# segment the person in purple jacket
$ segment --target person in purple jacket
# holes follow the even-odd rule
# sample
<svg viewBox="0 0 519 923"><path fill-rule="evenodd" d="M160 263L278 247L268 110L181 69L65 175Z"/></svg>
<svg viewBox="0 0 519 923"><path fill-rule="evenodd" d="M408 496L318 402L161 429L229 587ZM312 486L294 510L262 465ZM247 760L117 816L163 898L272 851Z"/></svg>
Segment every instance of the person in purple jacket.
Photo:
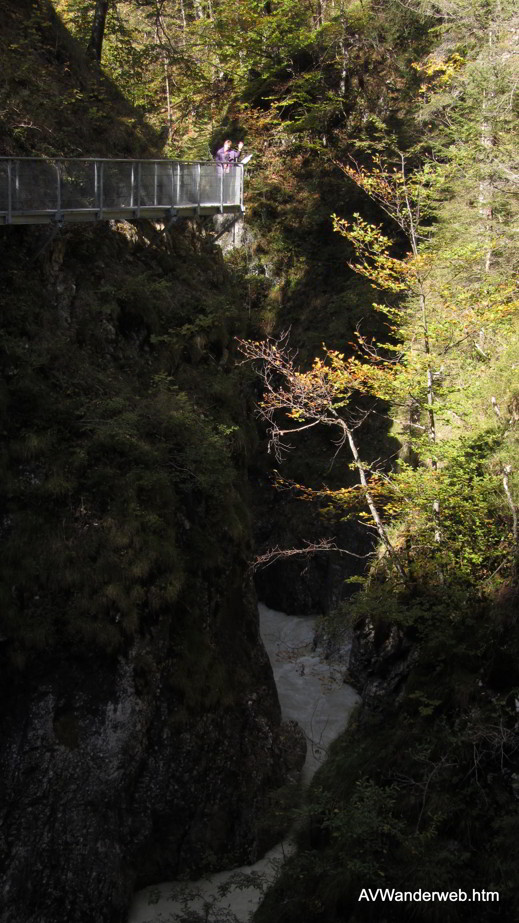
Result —
<svg viewBox="0 0 519 923"><path fill-rule="evenodd" d="M217 150L215 157L216 162L220 164L225 165L223 169L227 173L229 169L229 155L231 148L232 143L230 139L226 139L222 147Z"/></svg>

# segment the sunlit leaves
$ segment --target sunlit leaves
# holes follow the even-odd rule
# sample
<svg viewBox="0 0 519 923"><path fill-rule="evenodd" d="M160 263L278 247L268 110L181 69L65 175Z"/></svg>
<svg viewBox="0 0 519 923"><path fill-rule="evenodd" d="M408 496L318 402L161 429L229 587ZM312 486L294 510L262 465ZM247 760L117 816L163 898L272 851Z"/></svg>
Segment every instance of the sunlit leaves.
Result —
<svg viewBox="0 0 519 923"><path fill-rule="evenodd" d="M359 214L354 214L352 223L332 214L334 229L347 239L353 245L358 261L354 264L349 264L355 271L369 279L374 286L395 293L405 292L409 287L409 282L412 277L412 267L402 260L390 256L389 251L393 244L382 232L379 227L370 224L362 219Z"/></svg>

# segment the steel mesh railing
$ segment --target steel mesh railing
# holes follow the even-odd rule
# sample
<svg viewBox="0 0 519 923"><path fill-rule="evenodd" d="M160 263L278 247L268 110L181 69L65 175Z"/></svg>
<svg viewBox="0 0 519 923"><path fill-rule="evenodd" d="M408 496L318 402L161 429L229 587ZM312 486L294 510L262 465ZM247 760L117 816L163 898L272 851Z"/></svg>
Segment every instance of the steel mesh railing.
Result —
<svg viewBox="0 0 519 923"><path fill-rule="evenodd" d="M226 166L213 162L190 163L167 160L72 159L0 158L0 218L5 223L40 217L57 220L82 215L101 219L107 213L130 213L134 217L157 209L172 213L188 210L194 212L243 211L243 168L240 164Z"/></svg>

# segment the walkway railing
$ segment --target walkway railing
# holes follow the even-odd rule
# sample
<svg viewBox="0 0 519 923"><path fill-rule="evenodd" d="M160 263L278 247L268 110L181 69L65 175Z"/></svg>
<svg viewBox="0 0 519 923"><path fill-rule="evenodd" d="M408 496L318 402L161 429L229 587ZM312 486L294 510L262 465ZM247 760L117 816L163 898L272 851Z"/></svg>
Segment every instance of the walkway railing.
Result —
<svg viewBox="0 0 519 923"><path fill-rule="evenodd" d="M243 167L231 165L225 168L214 162L180 162L169 160L134 160L85 158L75 159L0 158L0 224L19 224L104 220L115 218L171 218L198 214L243 213Z"/></svg>

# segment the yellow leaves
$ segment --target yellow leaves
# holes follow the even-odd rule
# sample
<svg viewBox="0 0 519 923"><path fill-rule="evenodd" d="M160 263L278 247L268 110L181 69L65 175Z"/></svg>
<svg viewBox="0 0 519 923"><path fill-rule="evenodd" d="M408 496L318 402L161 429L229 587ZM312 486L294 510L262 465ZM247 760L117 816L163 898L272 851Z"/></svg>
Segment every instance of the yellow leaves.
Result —
<svg viewBox="0 0 519 923"><path fill-rule="evenodd" d="M437 260L436 255L432 253L423 252L416 255L410 255L406 258L408 263L410 273L412 273L416 279L424 279L429 273L434 266Z"/></svg>
<svg viewBox="0 0 519 923"><path fill-rule="evenodd" d="M349 509L357 507L364 502L364 492L361 484L333 489L324 486L320 488L312 488L284 477L276 470L274 483L277 489L294 491L298 498L307 501L314 501L319 500L330 504L335 509L340 506L342 512ZM376 479L372 482L375 487ZM356 515L362 515L358 511Z"/></svg>
<svg viewBox="0 0 519 923"><path fill-rule="evenodd" d="M317 359L315 363L326 377L327 386L333 394L335 399L333 405L335 409L339 408L348 398L353 391L376 396L386 400L393 399L400 394L403 385L402 378L407 375L407 370L396 360L384 358L376 353L378 346L367 345L359 333L357 350L368 357L370 361L361 361L357 354L346 359L343 354L333 350L328 350L324 344L325 360Z"/></svg>
<svg viewBox="0 0 519 923"><path fill-rule="evenodd" d="M427 82L421 83L420 92L423 94L427 92L435 85L442 88L448 87L452 82L454 78L466 64L466 60L459 53L455 52L446 59L443 60L434 55L430 55L425 64L414 62L411 65L416 71L431 79Z"/></svg>
<svg viewBox="0 0 519 923"><path fill-rule="evenodd" d="M369 279L375 287L387 290L395 294L407 291L417 278L423 263L420 258L407 258L403 260L392 257L389 253L392 242L381 230L379 226L368 223L355 213L353 224L332 214L333 228L352 244L359 262L348 264L353 270Z"/></svg>
<svg viewBox="0 0 519 923"><path fill-rule="evenodd" d="M358 186L366 191L371 195L375 194L382 197L388 197L392 192L392 188L384 174L379 168L375 167L371 173L367 173L353 168L348 165L342 165L341 167L344 173Z"/></svg>
<svg viewBox="0 0 519 923"><path fill-rule="evenodd" d="M294 409L290 411L287 414L290 419L300 422L304 422L305 418L303 411L300 409Z"/></svg>
<svg viewBox="0 0 519 923"><path fill-rule="evenodd" d="M431 323L431 329L435 336L439 348L444 347L455 338L474 337L483 329L488 335L493 329L494 333L501 325L519 311L515 281L510 283L481 283L463 287L444 284L436 293L434 314Z"/></svg>

